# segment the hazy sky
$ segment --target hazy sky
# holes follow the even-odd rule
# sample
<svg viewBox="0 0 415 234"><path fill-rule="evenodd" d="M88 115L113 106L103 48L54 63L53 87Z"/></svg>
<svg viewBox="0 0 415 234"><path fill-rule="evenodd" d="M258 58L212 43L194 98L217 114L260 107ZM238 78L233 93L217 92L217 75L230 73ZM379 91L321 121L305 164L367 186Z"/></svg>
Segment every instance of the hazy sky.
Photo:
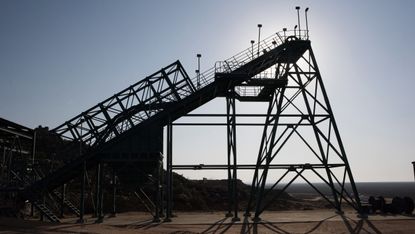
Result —
<svg viewBox="0 0 415 234"><path fill-rule="evenodd" d="M415 47L413 41L415 37L415 1L191 1L1 1L0 2L0 116L30 127L41 125L53 128L106 98L161 68L179 59L192 77L196 66L196 53L202 53L202 71L213 66L215 61L226 59L249 46L249 41L257 37L257 23L263 23L262 35L266 36L279 31L284 27L291 28L296 24L295 6L309 7L310 38L345 146L356 181L413 181L411 161L415 161L415 106L415 78L411 70L415 65ZM195 130L176 127L175 132L175 162L181 163L190 158L196 163L205 163L219 159L225 162L225 128L199 128ZM259 139L252 141L243 138L252 131L238 127L241 162L256 161ZM206 105L202 110L212 113L223 112L225 105L222 99ZM188 176L197 177L203 176L215 178L222 174L214 172L190 172ZM242 173L242 179L249 181L249 176Z"/></svg>

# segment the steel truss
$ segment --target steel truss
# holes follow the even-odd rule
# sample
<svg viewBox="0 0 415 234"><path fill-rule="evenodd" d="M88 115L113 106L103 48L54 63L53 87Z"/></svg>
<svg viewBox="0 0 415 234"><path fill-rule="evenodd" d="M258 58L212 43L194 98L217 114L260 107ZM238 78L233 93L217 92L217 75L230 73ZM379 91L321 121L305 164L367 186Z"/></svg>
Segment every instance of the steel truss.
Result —
<svg viewBox="0 0 415 234"><path fill-rule="evenodd" d="M337 126L308 37L300 38L295 35L287 36L288 31L277 33L259 42L254 46L261 52L256 54L249 48L224 61L217 62L214 67L202 73L198 73L196 78L190 79L179 61L175 62L107 99L52 130L56 134L71 148L69 152L75 156L64 166L26 187L23 195L35 205L49 193L62 185L61 203L64 204L64 184L81 175L80 222L84 222L86 178L90 169L96 168L95 210L98 223L103 220L103 182L105 165L115 167L120 163L134 164L127 167L131 170L140 163L156 162L151 168L154 188L153 201L143 192L136 195L150 201L149 211L153 211L154 221L158 222L165 211L165 221L170 221L172 216L172 201L173 169L227 169L229 197L228 215L233 217L234 222L238 220L237 169L253 169L254 173L250 198L245 214L249 215L251 211L255 212L254 220L260 220L259 216L278 196L272 197L269 191L280 186L282 181L290 174L295 175L280 191L280 195L296 178L302 178L308 183L340 212L343 203L347 203L360 211L360 202ZM227 127L227 165L173 165L173 125L222 125ZM236 126L264 126L262 140L259 149L256 165L237 165ZM175 123L176 120L216 97L226 97L226 123ZM275 163L289 141L296 135L304 144L316 162L279 164ZM236 114L235 101L268 102L268 112L262 115L265 119L264 123L237 123L236 118L245 114ZM167 151L165 180L163 176L162 147L148 145L143 132L154 131L167 125ZM310 171L331 188L332 197L322 194L305 175L305 171ZM286 170L284 174L276 180L270 177L272 169ZM113 213L115 214L116 175L113 170ZM346 181L351 181L352 192L347 191L345 185ZM122 151L131 145L140 145L129 152ZM151 141L160 136L163 132L152 135ZM334 170L339 168L343 170L339 176ZM40 203L39 209L43 209Z"/></svg>
<svg viewBox="0 0 415 234"><path fill-rule="evenodd" d="M228 170L229 203L228 216L233 208L233 216L237 218L238 207L236 189L237 170L252 169L254 173L249 201L245 211L245 216L250 216L252 210L254 214L253 221L259 221L262 213L296 180L301 178L314 189L330 204L340 213L344 204L348 204L360 212L361 205L350 167L333 113L311 46L309 44L299 59L292 62L277 62L270 66L275 66L275 79L281 81L277 83L264 82L253 77L251 83L263 85L258 92L248 97L239 94L235 95L233 91L250 85L248 84L231 86L226 95L227 114L188 114L187 117L226 117L226 123L190 122L171 123L170 126L226 126L228 143L228 165L170 165L167 170ZM238 165L236 158L236 126L263 126L264 128L256 165ZM303 164L293 163L278 163L278 158L288 143L293 140L296 135L299 139L298 144L304 144L307 150L306 154L310 157ZM264 101L260 93L272 89L272 94L268 102L268 109L266 114L237 114L235 108L235 96L241 101ZM306 175L307 170L331 189L331 197L320 191ZM265 117L264 123L236 123L236 117ZM285 171L280 177L275 179L269 177L270 171L276 169ZM271 193L272 189L280 189L276 196ZM350 182L351 192L346 189L346 182ZM286 184L281 183L288 179ZM288 177L293 174L292 179Z"/></svg>
<svg viewBox="0 0 415 234"><path fill-rule="evenodd" d="M82 142L90 146L96 145L110 140L118 136L165 109L168 104L176 102L192 94L196 90L192 82L180 62L176 61L168 66L138 82L84 112L52 130L64 139L76 142Z"/></svg>
<svg viewBox="0 0 415 234"><path fill-rule="evenodd" d="M4 187L8 187L9 191L13 187L16 191L21 186L22 186L33 181L36 138L36 133L34 130L2 118L0 118L0 152L1 156L0 163L0 190Z"/></svg>
<svg viewBox="0 0 415 234"><path fill-rule="evenodd" d="M115 139L129 131L176 103L195 92L193 84L180 62L176 61L129 87L84 112L61 125L51 131L59 136L67 145L64 151L73 153L73 158L64 167L43 176L26 188L25 196L34 203L39 199L40 191L52 191L74 177L81 176L80 218L79 223L84 222L84 209L86 187L85 182L87 171L95 167L97 169L95 195L95 215L100 223L103 217L102 180L104 165L110 165L112 161L142 160L129 157L127 158L113 158L109 155L103 158L102 151L104 147L109 148ZM141 156L134 151L134 155ZM115 202L112 209L115 210Z"/></svg>
<svg viewBox="0 0 415 234"><path fill-rule="evenodd" d="M313 188L335 208L341 212L343 203L346 203L360 211L360 201L344 148L322 79L312 50L310 46L297 62L284 64L284 76L289 80L286 87L275 90L273 97L269 102L267 115L253 179L250 198L245 215L249 215L253 209L255 213L253 220L259 221L261 213L285 191L290 184L294 182L297 178L301 178ZM317 159L318 164L307 164L300 168L293 167L287 168L285 173L279 179L269 178L269 171L271 167L271 163L277 161L279 155L286 144L294 135L298 136L307 147L311 156ZM317 189L310 180L302 174L307 170L311 171L332 190L332 199ZM270 190L277 188L282 187L279 194L274 197L270 197ZM287 184L281 186L281 181L287 178L288 173L294 173L294 177L289 180ZM346 190L345 184L348 178L352 188L351 193ZM332 169L334 165L344 171L336 175ZM301 131L306 128L311 129L312 133L307 135ZM281 118L285 113L295 118ZM322 168L324 172L317 170Z"/></svg>

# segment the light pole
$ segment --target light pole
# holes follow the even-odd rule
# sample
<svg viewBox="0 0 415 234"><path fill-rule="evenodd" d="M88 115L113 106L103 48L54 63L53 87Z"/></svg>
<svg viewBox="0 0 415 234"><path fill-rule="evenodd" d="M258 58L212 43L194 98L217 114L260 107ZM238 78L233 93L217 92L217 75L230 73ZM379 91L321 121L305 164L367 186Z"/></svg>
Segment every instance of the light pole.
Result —
<svg viewBox="0 0 415 234"><path fill-rule="evenodd" d="M301 7L297 6L294 8L297 10L298 20L299 36L299 39L301 39L301 34L300 19L299 12L300 8Z"/></svg>
<svg viewBox="0 0 415 234"><path fill-rule="evenodd" d="M201 54L197 54L198 64L198 69L196 70L197 76L197 89L201 88L200 87L200 62Z"/></svg>
<svg viewBox="0 0 415 234"><path fill-rule="evenodd" d="M262 26L262 24L258 24L257 27L258 25L258 48L257 55L259 58L260 43L260 33Z"/></svg>
<svg viewBox="0 0 415 234"><path fill-rule="evenodd" d="M308 20L307 13L309 9L308 6L305 10L305 15L306 25L307 37L307 41L309 39L309 35L308 24Z"/></svg>
<svg viewBox="0 0 415 234"><path fill-rule="evenodd" d="M254 56L254 51L253 51L254 49L254 45L255 41L253 40L250 41L251 45L251 55L253 60Z"/></svg>

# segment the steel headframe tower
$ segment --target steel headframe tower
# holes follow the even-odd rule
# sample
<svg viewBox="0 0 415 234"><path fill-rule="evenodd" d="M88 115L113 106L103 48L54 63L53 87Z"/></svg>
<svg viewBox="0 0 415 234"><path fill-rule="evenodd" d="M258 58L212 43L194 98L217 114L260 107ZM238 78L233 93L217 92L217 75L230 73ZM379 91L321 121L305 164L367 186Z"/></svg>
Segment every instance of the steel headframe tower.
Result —
<svg viewBox="0 0 415 234"><path fill-rule="evenodd" d="M338 211L341 212L343 203L347 203L360 212L361 204L337 125L333 113L311 45L308 44L306 51L297 61L276 64L276 72L288 82L285 87L276 88L274 93L268 104L267 115L252 183L251 193L245 215L249 216L252 210L254 214L253 221L259 221L261 213L287 189L296 179L301 178L314 189ZM300 155L289 155L288 160L306 162L301 164L279 164L279 168L285 171L276 178L270 171L270 163L278 163L279 158L284 154L284 150L293 138L298 140L294 148L302 144L307 154L303 156L303 150ZM311 182L310 177L319 180L329 187L331 193L329 197ZM351 191L346 190L346 182L350 182ZM294 152L298 154L299 149ZM277 192L273 190L278 188Z"/></svg>

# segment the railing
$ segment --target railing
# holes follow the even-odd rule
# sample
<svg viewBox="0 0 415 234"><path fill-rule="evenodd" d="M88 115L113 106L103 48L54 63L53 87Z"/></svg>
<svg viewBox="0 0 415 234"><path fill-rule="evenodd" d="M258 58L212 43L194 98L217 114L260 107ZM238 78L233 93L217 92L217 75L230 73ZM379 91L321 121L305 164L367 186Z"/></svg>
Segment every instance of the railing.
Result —
<svg viewBox="0 0 415 234"><path fill-rule="evenodd" d="M288 31L284 31L278 32L264 39L259 42L255 43L250 47L229 58L225 60L216 62L214 67L211 68L200 74L200 79L199 86L196 85L198 79L197 74L192 80L193 84L199 89L213 82L216 73L229 73L242 66L265 53L284 43L287 39L308 40L308 34L307 30L301 30L301 37L299 37L299 30L290 30ZM264 74L260 74L260 76L265 76Z"/></svg>
<svg viewBox="0 0 415 234"><path fill-rule="evenodd" d="M211 68L189 80L187 76L179 63L174 63L149 77L133 85L110 98L102 102L53 130L63 138L74 142L80 141L88 145L93 145L98 142L107 141L113 138L154 115L163 109L162 107L152 109L148 108L141 109L140 105L152 106L165 103L177 101L190 95L194 92L210 84L214 81L215 73L222 72L229 73L267 52L282 44L287 40L294 39L307 40L306 33L302 33L302 38L295 37L298 31L291 31L279 32L270 36L235 55L223 61L218 62ZM169 75L174 73L180 75L170 80ZM261 73L257 76L265 75Z"/></svg>
<svg viewBox="0 0 415 234"><path fill-rule="evenodd" d="M246 97L254 97L258 96L258 95L261 91L263 87L259 86L237 86L236 88L235 86L235 91L239 96Z"/></svg>
<svg viewBox="0 0 415 234"><path fill-rule="evenodd" d="M107 141L119 135L154 115L162 109L162 105L169 102L173 102L191 95L195 90L180 63L177 61L164 68L107 99L52 130L62 138L74 142L81 142L87 145L94 145L97 143Z"/></svg>

